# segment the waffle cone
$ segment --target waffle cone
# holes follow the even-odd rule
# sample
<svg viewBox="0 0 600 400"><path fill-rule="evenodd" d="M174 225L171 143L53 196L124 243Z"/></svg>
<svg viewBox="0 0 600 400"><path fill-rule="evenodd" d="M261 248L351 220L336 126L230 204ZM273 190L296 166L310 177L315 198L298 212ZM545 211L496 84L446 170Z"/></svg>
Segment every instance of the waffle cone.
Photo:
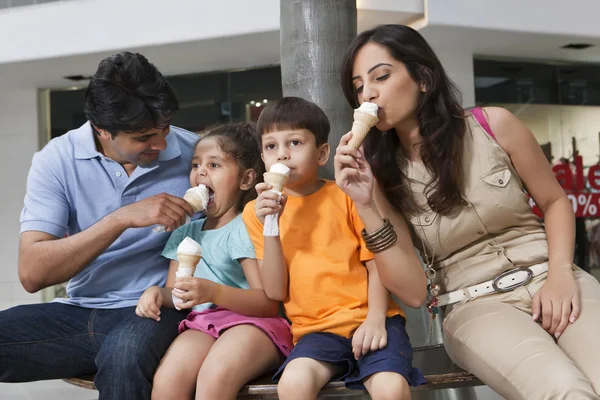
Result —
<svg viewBox="0 0 600 400"><path fill-rule="evenodd" d="M201 255L196 254L182 253L177 253L177 259L179 263L179 267L184 268L188 268L195 269L201 258Z"/></svg>
<svg viewBox="0 0 600 400"><path fill-rule="evenodd" d="M264 178L264 182L272 186L274 190L278 192L282 192L284 186L288 179L288 175L285 175L272 172L267 172L263 174Z"/></svg>
<svg viewBox="0 0 600 400"><path fill-rule="evenodd" d="M195 213L196 213L203 210L204 208L203 199L195 193L186 193L183 197L183 199L187 201L192 207Z"/></svg>
<svg viewBox="0 0 600 400"><path fill-rule="evenodd" d="M358 149L363 142L366 136L371 129L378 121L377 117L367 113L360 112L357 110L355 110L354 115L354 120L351 131L352 131L353 135L349 143L352 146Z"/></svg>

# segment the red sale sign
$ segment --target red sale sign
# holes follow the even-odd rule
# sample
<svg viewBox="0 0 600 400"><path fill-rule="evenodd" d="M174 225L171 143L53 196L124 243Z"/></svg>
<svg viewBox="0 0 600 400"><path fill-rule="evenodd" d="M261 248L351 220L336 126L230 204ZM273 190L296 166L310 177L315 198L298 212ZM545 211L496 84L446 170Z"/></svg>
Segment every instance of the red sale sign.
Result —
<svg viewBox="0 0 600 400"><path fill-rule="evenodd" d="M552 169L558 181L565 191L566 191L576 217L584 218L589 217L600 217L600 193L596 193L586 192L583 163L581 156L577 155L575 158L575 171L572 171L570 164L558 164L552 167ZM596 174L600 171L600 165L594 165L589 168L587 176L587 180L589 187L596 190L600 190L600 175ZM531 197L529 203L537 215L542 217L541 212Z"/></svg>

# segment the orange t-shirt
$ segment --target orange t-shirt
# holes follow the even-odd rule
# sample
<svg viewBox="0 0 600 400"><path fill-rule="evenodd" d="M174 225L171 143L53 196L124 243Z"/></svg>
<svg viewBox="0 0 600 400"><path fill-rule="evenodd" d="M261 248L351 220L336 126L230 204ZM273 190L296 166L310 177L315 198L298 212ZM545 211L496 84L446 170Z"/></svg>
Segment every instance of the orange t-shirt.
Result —
<svg viewBox="0 0 600 400"><path fill-rule="evenodd" d="M363 225L350 198L333 181L326 181L316 193L301 197L289 196L285 209L280 218L279 225L284 256L289 272L289 289L284 304L286 314L292 323L292 331L294 343L306 334L316 332L328 332L349 338L366 318L368 310L368 271L363 263L375 257L366 248L361 236ZM246 205L242 216L255 248L257 259L264 259L263 226L257 218L255 212L255 200ZM387 316L404 315L401 309L390 297Z"/></svg>

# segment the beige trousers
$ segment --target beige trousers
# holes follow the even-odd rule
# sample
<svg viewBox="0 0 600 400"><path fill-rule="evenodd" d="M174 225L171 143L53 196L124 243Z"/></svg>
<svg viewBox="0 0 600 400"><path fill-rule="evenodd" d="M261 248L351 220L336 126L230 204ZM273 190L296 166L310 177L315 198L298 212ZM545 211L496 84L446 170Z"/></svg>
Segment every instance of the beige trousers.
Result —
<svg viewBox="0 0 600 400"><path fill-rule="evenodd" d="M539 275L529 284L511 292L487 295L457 306L447 315L443 323L445 347L452 360L460 367L471 372L502 396L510 400L524 399L531 400L554 399L584 400L600 398L600 283L593 277L575 266L574 274L580 289L581 299L581 314L577 321L566 329L557 342L531 316L532 298L546 280L546 274Z"/></svg>

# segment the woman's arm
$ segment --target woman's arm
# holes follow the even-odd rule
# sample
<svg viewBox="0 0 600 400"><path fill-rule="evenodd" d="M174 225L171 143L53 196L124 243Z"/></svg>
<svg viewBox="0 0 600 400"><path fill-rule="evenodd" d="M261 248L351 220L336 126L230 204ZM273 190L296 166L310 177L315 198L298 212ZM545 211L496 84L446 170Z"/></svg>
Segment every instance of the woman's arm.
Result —
<svg viewBox="0 0 600 400"><path fill-rule="evenodd" d="M541 312L543 328L558 337L564 330L569 322L574 322L579 313L579 295L572 271L575 236L575 220L571 204L565 192L559 184L547 160L533 134L520 120L507 110L496 107L488 107L484 109L489 119L489 123L497 139L498 144L505 150L527 190L543 213L548 241L549 267L547 281L535 296L533 307L534 320L539 318Z"/></svg>
<svg viewBox="0 0 600 400"><path fill-rule="evenodd" d="M383 219L388 217L397 235L397 241L390 247L375 254L375 260L380 279L384 286L405 304L411 307L419 307L426 301L426 278L420 261L415 252L407 225L401 216L395 212L375 182L371 169L363 154L348 144L351 137L351 132L341 138L334 160L335 174L337 184L353 201L358 214L364 225L367 233L372 233L381 227L384 223Z"/></svg>
<svg viewBox="0 0 600 400"><path fill-rule="evenodd" d="M400 299L405 305L416 308L424 304L426 297L426 288L427 282L422 265L415 251L407 225L404 220L391 206L375 182L373 192L374 203L361 207L357 206L357 211L364 224L367 233L373 232L382 226L384 218L388 218L396 231L398 239L394 245L386 250L375 254L375 261L380 279L386 288Z"/></svg>

